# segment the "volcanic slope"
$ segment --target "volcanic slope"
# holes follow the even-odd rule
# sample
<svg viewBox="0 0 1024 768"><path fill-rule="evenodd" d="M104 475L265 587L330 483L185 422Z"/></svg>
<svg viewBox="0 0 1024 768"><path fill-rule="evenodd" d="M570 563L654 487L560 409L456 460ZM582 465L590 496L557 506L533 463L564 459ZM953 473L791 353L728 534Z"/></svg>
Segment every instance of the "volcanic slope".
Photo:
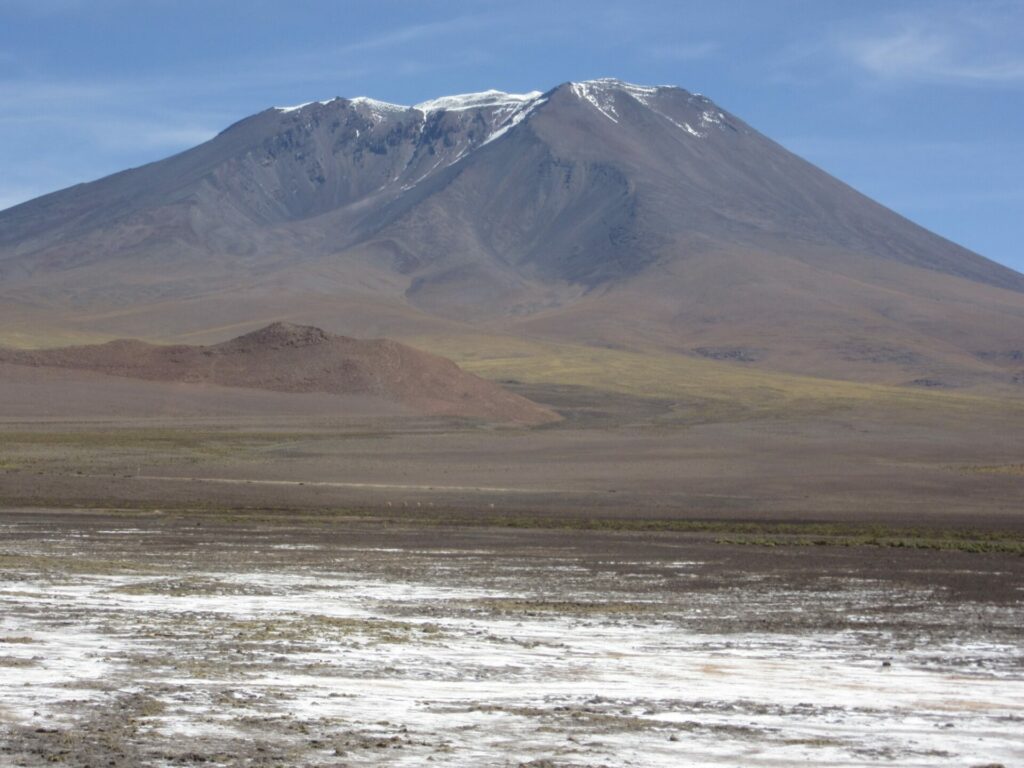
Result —
<svg viewBox="0 0 1024 768"><path fill-rule="evenodd" d="M710 100L682 89L596 80L520 95L495 91L441 98L409 108L359 97L269 109L235 124L209 142L172 158L49 195L0 213L0 318L7 342L28 345L129 334L159 340L216 340L280 317L367 335L412 339L432 349L459 348L467 357L499 347L501 338L622 349L746 368L920 388L970 388L1013 395L1024 394L1024 277L924 230L795 156Z"/></svg>
<svg viewBox="0 0 1024 768"><path fill-rule="evenodd" d="M265 328L214 346L163 346L122 339L104 344L31 351L0 348L0 365L66 369L159 382L214 385L289 393L324 393L340 395L362 395L402 404L414 412L436 415L477 418L495 422L533 424L559 420L554 412L503 389L498 385L465 372L449 360L387 339L363 340L328 334L315 327L276 323Z"/></svg>

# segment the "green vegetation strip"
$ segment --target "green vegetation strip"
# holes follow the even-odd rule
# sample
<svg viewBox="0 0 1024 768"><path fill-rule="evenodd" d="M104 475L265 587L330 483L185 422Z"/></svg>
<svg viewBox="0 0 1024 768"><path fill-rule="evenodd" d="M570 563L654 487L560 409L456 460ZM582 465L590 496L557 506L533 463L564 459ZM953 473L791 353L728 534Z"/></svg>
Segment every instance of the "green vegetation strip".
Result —
<svg viewBox="0 0 1024 768"><path fill-rule="evenodd" d="M864 525L844 523L786 523L663 519L525 517L524 516L463 516L438 519L441 524L497 527L603 531L668 532L716 535L714 542L723 544L770 547L781 546L871 546L878 547L958 551L976 553L1003 553L1024 555L1024 532L915 528L881 525Z"/></svg>
<svg viewBox="0 0 1024 768"><path fill-rule="evenodd" d="M605 533L691 534L722 545L769 547L795 546L870 547L963 552L967 553L1024 555L1024 531L926 527L836 522L778 522L665 518L554 516L415 510L396 515L393 510L333 509L296 510L261 508L224 508L215 506L179 508L153 503L124 508L87 505L75 508L75 512L122 516L175 517L205 521L209 524L231 526L241 524L296 526L334 525L341 522L401 527L427 526L594 532ZM67 505L45 505L26 500L20 507L45 507L48 513ZM105 563L112 570L124 570L125 563Z"/></svg>

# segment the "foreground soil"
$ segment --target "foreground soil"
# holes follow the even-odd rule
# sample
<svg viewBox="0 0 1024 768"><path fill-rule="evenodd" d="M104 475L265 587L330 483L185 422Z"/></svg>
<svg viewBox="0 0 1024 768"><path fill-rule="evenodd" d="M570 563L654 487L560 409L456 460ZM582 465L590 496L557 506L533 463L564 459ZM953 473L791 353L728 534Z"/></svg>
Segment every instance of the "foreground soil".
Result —
<svg viewBox="0 0 1024 768"><path fill-rule="evenodd" d="M0 764L92 766L531 766L826 765L977 766L1021 763L1024 689L1024 496L1019 411L965 400L954 409L913 402L831 400L778 409L710 408L684 400L566 386L508 384L561 414L560 422L537 428L497 428L483 421L419 415L373 398L134 381L86 372L49 384L25 366L12 366L0 406Z"/></svg>
<svg viewBox="0 0 1024 768"><path fill-rule="evenodd" d="M540 428L495 428L489 424L375 408L372 400L343 400L320 393L287 394L223 388L172 387L116 378L123 388L84 380L71 401L30 377L5 394L0 412L0 504L28 506L291 510L360 510L377 515L431 511L437 515L547 517L559 520L646 519L842 523L1024 530L1024 473L1020 439L1024 422L1016 412L843 408L803 416L701 419L675 402L574 389L531 387L525 393L561 413L561 422Z"/></svg>
<svg viewBox="0 0 1024 768"><path fill-rule="evenodd" d="M404 524L339 515L176 513L6 509L0 523L0 764L23 766L366 766L389 765L501 766L856 765L947 766L1016 765L1024 756L1020 733L1024 715L1024 559L1020 555L852 546L735 546L711 532L546 530Z"/></svg>

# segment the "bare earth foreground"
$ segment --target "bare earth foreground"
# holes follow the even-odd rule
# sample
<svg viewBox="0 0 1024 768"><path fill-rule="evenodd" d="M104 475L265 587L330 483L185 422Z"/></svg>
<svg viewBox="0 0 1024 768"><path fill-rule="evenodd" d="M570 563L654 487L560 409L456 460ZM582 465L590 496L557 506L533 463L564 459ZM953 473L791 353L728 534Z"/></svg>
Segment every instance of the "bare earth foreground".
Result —
<svg viewBox="0 0 1024 768"><path fill-rule="evenodd" d="M136 766L700 766L1014 766L1024 762L1024 472L1019 446L1024 413L1017 403L921 394L772 400L757 389L739 403L697 408L689 400L526 383L508 385L564 416L546 427L502 428L324 392L299 394L133 380L82 372L53 379L25 366L9 366L0 414L0 765L132 768Z"/></svg>
<svg viewBox="0 0 1024 768"><path fill-rule="evenodd" d="M916 226L792 154L702 95L602 78L520 95L493 91L434 99L414 107L343 98L261 111L188 152L0 211L0 766L533 766L1022 766L1024 758L1024 277Z"/></svg>
<svg viewBox="0 0 1024 768"><path fill-rule="evenodd" d="M210 513L108 513L8 509L0 518L0 765L140 766L220 765L229 766L493 766L868 765L933 766L1018 765L1024 757L1024 653L1022 649L1024 558L1014 554L862 547L737 546L700 532L569 531L390 523L341 516L221 515Z"/></svg>

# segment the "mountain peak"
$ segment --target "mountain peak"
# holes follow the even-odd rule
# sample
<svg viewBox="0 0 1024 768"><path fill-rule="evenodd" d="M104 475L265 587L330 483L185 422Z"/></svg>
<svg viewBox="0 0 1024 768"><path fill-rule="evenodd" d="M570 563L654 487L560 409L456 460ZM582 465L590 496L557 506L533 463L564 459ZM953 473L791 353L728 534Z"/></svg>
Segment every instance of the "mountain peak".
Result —
<svg viewBox="0 0 1024 768"><path fill-rule="evenodd" d="M340 97L333 97L335 98L325 100L305 102L297 105L281 107L273 107L273 110L282 113L290 113L302 110L315 104L318 105L325 106L335 101L339 100Z"/></svg>
<svg viewBox="0 0 1024 768"><path fill-rule="evenodd" d="M390 112L394 113L407 111L409 107L405 105L401 105L383 101L369 97L364 96L360 96L348 100L358 107L364 107L376 112Z"/></svg>
<svg viewBox="0 0 1024 768"><path fill-rule="evenodd" d="M361 333L393 328L403 335L424 335L450 327L519 329L587 343L655 346L839 378L853 374L877 382L943 380L1011 380L1001 367L1018 365L1024 324L1024 277L917 227L803 161L706 98L679 88L605 78L562 83L542 94L491 90L434 99L410 108L365 97L336 99L248 117L194 150L0 212L0 321L23 324L26 310L45 328L55 296L67 291L78 307L132 307L157 317L179 299L169 335L193 326L192 298L225 294L233 301L222 324L250 327L254 317L306 315ZM354 342L313 328L276 323L211 354L277 349L284 357L327 352ZM118 333L117 320L95 320L102 333ZM966 307L950 318L949 303Z"/></svg>
<svg viewBox="0 0 1024 768"><path fill-rule="evenodd" d="M446 95L423 101L411 106L383 101L371 97L361 96L346 99L339 97L323 100L315 100L291 106L273 107L276 111L284 113L295 112L316 105L325 106L336 101L347 101L352 104L378 110L400 112L415 109L426 113L438 111L458 111L477 108L496 107L517 107L539 99L545 94L538 90L522 93L512 93L494 89L489 89L485 91ZM616 78L605 77L563 84L579 92L595 93L616 90L641 98L650 96L661 90L684 90L674 85L662 85L652 86L632 83Z"/></svg>
<svg viewBox="0 0 1024 768"><path fill-rule="evenodd" d="M678 86L670 85L649 86L631 83L615 78L599 78L591 80L565 83L562 87L567 89L580 100L587 102L603 115L613 122L618 123L620 118L616 105L616 101L620 94L624 94L666 118L657 108L655 103L659 96L667 92L674 92L685 95L691 99L698 98ZM694 136L701 135L697 130L685 124L672 120L676 125Z"/></svg>
<svg viewBox="0 0 1024 768"><path fill-rule="evenodd" d="M236 345L243 343L256 346L279 347L283 346L294 347L302 347L311 346L323 343L330 339L330 335L318 327L295 324L279 321L234 339L227 343Z"/></svg>
<svg viewBox="0 0 1024 768"><path fill-rule="evenodd" d="M603 77L582 81L575 81L568 83L571 85L580 85L595 88L614 88L628 91L633 90L641 92L654 92L661 89L680 89L675 85L658 85L654 86L641 84L631 83L617 78L607 77Z"/></svg>
<svg viewBox="0 0 1024 768"><path fill-rule="evenodd" d="M336 101L345 101L357 107L365 107L378 112L403 112L413 109L426 113L445 111L461 111L470 109L498 107L514 108L526 105L537 100L544 94L539 90L520 94L491 89L481 92L447 95L424 101L411 106L383 101L365 96L354 97L350 99L336 97L331 99L307 102L292 106L274 107L275 112L290 113L299 111L315 105L326 106Z"/></svg>

